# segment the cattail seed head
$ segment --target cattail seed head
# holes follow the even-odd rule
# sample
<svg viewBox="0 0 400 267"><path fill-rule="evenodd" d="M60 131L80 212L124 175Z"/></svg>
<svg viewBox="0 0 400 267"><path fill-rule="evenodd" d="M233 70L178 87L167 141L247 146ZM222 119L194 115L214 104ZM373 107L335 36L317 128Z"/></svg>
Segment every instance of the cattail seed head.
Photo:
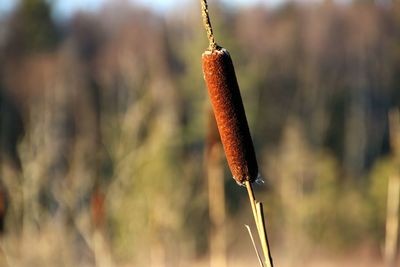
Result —
<svg viewBox="0 0 400 267"><path fill-rule="evenodd" d="M227 50L223 48L220 48L204 52L202 58L204 76L213 108L219 132L229 166L234 178L240 185L247 181L253 182L257 178L258 172L258 167L253 145L236 77L233 64L230 56Z"/></svg>

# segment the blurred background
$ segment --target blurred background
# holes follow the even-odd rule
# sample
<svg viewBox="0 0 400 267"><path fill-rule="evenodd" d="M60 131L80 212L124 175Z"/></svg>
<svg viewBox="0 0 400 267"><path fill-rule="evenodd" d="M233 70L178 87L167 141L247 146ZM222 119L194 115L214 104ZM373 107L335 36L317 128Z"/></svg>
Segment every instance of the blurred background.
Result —
<svg viewBox="0 0 400 267"><path fill-rule="evenodd" d="M0 266L219 266L257 266L257 260L244 224L255 228L245 189L236 185L227 167L210 107L201 69L201 55L208 45L201 18L199 1L55 0L0 0ZM271 249L276 266L396 266L397 251L400 159L400 3L392 0L230 1L209 0L209 8L217 42L229 50L234 62L264 184L255 185L257 198L264 203Z"/></svg>

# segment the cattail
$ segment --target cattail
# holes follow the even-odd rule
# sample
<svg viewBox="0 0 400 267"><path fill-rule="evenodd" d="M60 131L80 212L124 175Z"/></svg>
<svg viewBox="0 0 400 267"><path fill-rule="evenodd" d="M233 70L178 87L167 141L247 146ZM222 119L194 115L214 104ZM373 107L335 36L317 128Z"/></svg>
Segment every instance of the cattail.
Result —
<svg viewBox="0 0 400 267"><path fill-rule="evenodd" d="M230 56L227 50L217 45L214 38L209 16L207 4L207 0L201 0L203 22L206 30L209 43L209 49L202 54L202 64L204 76L213 108L218 129L229 166L235 180L240 184L246 186L255 222L261 243L265 260L266 267L273 267L273 262L269 247L262 204L256 201L251 183L258 177L258 167L253 145L236 77L234 67ZM263 262L253 242L260 265L263 267ZM250 235L253 240L250 229L249 231Z"/></svg>
<svg viewBox="0 0 400 267"><path fill-rule="evenodd" d="M219 132L229 166L234 178L240 185L247 181L252 182L257 178L258 172L258 167L251 137L237 81L233 64L230 56L227 50L223 48L217 47L217 48L203 52L202 59L204 76L213 108Z"/></svg>
<svg viewBox="0 0 400 267"><path fill-rule="evenodd" d="M240 184L244 184L247 181L251 183L258 177L258 167L251 137L236 77L235 72L231 58L227 50L217 45L215 41L209 17L207 4L206 0L202 0L202 16L209 42L209 49L202 54L202 63L204 76L213 108L218 128L228 163L234 179Z"/></svg>

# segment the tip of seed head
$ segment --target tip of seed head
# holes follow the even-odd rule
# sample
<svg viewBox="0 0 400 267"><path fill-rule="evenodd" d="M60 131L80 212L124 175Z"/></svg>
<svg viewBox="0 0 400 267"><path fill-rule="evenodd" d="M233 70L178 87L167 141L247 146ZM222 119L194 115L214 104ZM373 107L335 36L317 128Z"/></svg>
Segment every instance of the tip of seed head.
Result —
<svg viewBox="0 0 400 267"><path fill-rule="evenodd" d="M211 55L216 54L220 54L220 55L224 54L229 55L229 53L225 48L221 47L217 47L217 49L212 50L208 50L204 51L203 56Z"/></svg>

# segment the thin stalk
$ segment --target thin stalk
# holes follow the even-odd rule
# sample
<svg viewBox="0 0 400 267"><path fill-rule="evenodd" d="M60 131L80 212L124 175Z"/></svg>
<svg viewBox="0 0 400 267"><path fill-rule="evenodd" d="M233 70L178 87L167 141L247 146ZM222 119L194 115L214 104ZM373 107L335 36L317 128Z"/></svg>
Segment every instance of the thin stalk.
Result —
<svg viewBox="0 0 400 267"><path fill-rule="evenodd" d="M258 232L261 243L262 248L267 266L268 267L273 267L273 263L271 255L269 250L268 243L267 235L264 221L264 217L261 205L258 212L257 209L257 204L251 184L248 180L245 183L247 190L255 222Z"/></svg>
<svg viewBox="0 0 400 267"><path fill-rule="evenodd" d="M247 229L251 240L256 254L257 256L257 258L261 267L264 267L261 257L257 249L257 247L254 240L250 227L247 225L245 225L246 229Z"/></svg>
<svg viewBox="0 0 400 267"><path fill-rule="evenodd" d="M206 31L209 42L209 49L210 51L214 51L218 47L216 43L214 38L213 31L209 15L207 0L201 0L201 6L203 23Z"/></svg>
<svg viewBox="0 0 400 267"><path fill-rule="evenodd" d="M259 234L260 240L263 238L261 238L262 234L262 230L260 229L262 226L261 227L259 223L258 216L256 206L256 202L253 190L250 182L248 181L245 182L245 183L247 190L253 214L258 234ZM264 253L264 249L263 247L263 251ZM261 242L262 244L262 241Z"/></svg>
<svg viewBox="0 0 400 267"><path fill-rule="evenodd" d="M261 233L262 238L261 239L262 246L266 248L266 252L264 252L265 260L267 267L272 267L273 265L272 256L269 248L269 244L266 230L264 214L263 210L263 206L261 202L257 202L256 205L257 213L258 217L259 225L262 225L262 227L260 227Z"/></svg>
<svg viewBox="0 0 400 267"><path fill-rule="evenodd" d="M254 217L255 222L258 230L259 227L258 224L258 219L256 207L255 198L253 190L250 182L248 181L245 182L245 183L247 190L249 198L249 199L251 206Z"/></svg>

